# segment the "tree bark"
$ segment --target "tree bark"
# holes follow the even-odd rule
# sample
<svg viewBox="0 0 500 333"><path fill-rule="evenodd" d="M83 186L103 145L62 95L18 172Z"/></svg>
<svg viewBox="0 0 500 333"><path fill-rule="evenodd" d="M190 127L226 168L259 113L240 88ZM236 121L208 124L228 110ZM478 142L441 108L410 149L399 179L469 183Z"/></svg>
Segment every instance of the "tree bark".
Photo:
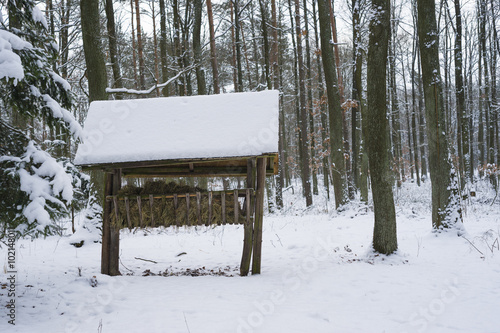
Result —
<svg viewBox="0 0 500 333"><path fill-rule="evenodd" d="M307 122L308 118L306 104L305 78L304 69L302 45L301 34L302 36L300 21L300 4L299 0L295 0L295 10L297 49L298 68L299 76L299 93L300 111L299 128L300 130L299 137L300 135L301 155L300 161L301 165L301 175L304 195L306 199L306 206L308 207L312 205L312 196L310 178L310 159L308 147L308 139Z"/></svg>
<svg viewBox="0 0 500 333"><path fill-rule="evenodd" d="M139 74L140 86L143 91L145 88L145 66L143 52L142 33L141 29L140 13L139 0L135 0L136 21L137 39L137 52L139 63Z"/></svg>
<svg viewBox="0 0 500 333"><path fill-rule="evenodd" d="M113 4L113 0L106 0L105 5L105 9L107 21L107 29L109 45L109 53L112 67L113 77L113 88L119 88L123 87L117 48L116 33L114 14ZM117 98L122 98L118 93Z"/></svg>
<svg viewBox="0 0 500 333"><path fill-rule="evenodd" d="M318 0L318 10L320 25L321 49L324 73L327 89L330 135L330 141L332 165L332 177L334 188L336 208L338 209L348 201L348 197L345 168L343 146L343 122L342 115L343 113L340 102L340 96L331 40L331 35L329 14L328 6L325 0Z"/></svg>
<svg viewBox="0 0 500 333"><path fill-rule="evenodd" d="M202 0L194 0L194 15L193 38L193 51L194 59L196 66L196 74L198 91L198 95L206 95L207 93L205 75L202 65L201 66L202 60L201 37L202 9Z"/></svg>
<svg viewBox="0 0 500 333"><path fill-rule="evenodd" d="M368 104L367 121L363 123L367 130L366 144L368 152L373 198L375 221L373 240L373 247L375 251L385 254L390 254L397 250L396 218L389 164L388 143L387 132L388 124L386 116L387 112L386 101L386 77L387 57L390 34L390 0L372 0L372 17L370 23L370 31L367 66L368 75L367 82L367 98Z"/></svg>
<svg viewBox="0 0 500 333"><path fill-rule="evenodd" d="M434 0L417 0L419 45L422 62L422 75L426 112L427 134L429 146L429 168L431 177L432 193L432 221L434 229L441 229L456 226L462 219L456 174L451 165L447 138L445 130L446 126L445 111L443 101L442 85L440 73L439 56L439 44Z"/></svg>
<svg viewBox="0 0 500 333"><path fill-rule="evenodd" d="M99 2L96 0L80 0L81 20L81 25L83 45L87 71L87 76L89 88L89 102L97 100L104 100L108 99L106 91L107 83L106 70L104 56L102 52L99 16Z"/></svg>
<svg viewBox="0 0 500 333"><path fill-rule="evenodd" d="M214 90L214 94L220 94L219 79L218 68L216 51L215 38L212 7L211 0L206 0L207 8L207 13L209 25L210 43L210 51L212 68L213 86Z"/></svg>
<svg viewBox="0 0 500 333"><path fill-rule="evenodd" d="M160 22L160 58L161 62L162 82L167 82L169 74L168 73L167 50L167 38L166 17L165 4L165 0L159 0ZM169 94L168 85L162 89L162 95L166 98Z"/></svg>

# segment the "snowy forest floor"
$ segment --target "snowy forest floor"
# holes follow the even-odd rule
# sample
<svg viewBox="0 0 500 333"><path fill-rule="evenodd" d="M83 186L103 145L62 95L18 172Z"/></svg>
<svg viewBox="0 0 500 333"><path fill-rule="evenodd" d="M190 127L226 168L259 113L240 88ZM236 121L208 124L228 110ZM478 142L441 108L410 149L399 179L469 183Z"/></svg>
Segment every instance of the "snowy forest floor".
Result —
<svg viewBox="0 0 500 333"><path fill-rule="evenodd" d="M264 219L262 275L241 277L238 271L242 248L243 231L241 226L140 230L136 232L121 231L120 255L122 276L111 277L100 274L100 243L89 243L78 249L70 244L69 236L17 241L17 307L16 326L9 325L5 305L8 300L6 289L0 289L0 332L187 332L500 332L500 278L500 197L492 204L495 193L486 186L478 187L476 196L464 205L465 236L459 238L455 232L436 234L431 231L429 183L418 189L414 184L405 184L396 194L399 250L392 256L377 256L371 250L374 212L358 204L352 204L342 213L334 212L321 195L316 197L314 208L304 212L302 201L298 196L287 193L285 214L267 214ZM0 255L7 262L7 247L1 246ZM0 278L0 284L6 285L5 267Z"/></svg>

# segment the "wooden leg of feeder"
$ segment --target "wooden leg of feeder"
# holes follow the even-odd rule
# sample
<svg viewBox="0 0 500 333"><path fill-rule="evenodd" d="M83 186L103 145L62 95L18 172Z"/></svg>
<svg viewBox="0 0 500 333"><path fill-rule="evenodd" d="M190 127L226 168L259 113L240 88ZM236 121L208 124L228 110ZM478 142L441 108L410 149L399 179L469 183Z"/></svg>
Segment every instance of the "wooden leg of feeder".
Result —
<svg viewBox="0 0 500 333"><path fill-rule="evenodd" d="M107 195L112 195L112 185L113 175L109 173L105 173L104 195L105 197L104 201L102 233L102 241L101 264L101 273L104 274L109 275L109 259L110 247L111 243L110 238L111 214L112 208L112 202L106 200Z"/></svg>
<svg viewBox="0 0 500 333"><path fill-rule="evenodd" d="M119 238L120 230L118 226L111 225L110 232L111 247L110 248L110 262L109 275L113 276L117 275L121 275L119 268L119 242L120 242ZM121 169L117 169L119 170L114 170L113 175L113 195L117 195L121 187Z"/></svg>
<svg viewBox="0 0 500 333"><path fill-rule="evenodd" d="M253 241L253 253L252 270L252 274L260 274L261 270L261 258L262 236L263 217L264 199L264 194L266 171L266 158L258 158L257 161L257 180L256 191L255 214L254 230Z"/></svg>
<svg viewBox="0 0 500 333"><path fill-rule="evenodd" d="M247 276L249 272L252 253L253 239L253 227L254 225L253 210L255 203L254 195L250 191L249 189L255 189L255 170L256 162L254 158L252 158L247 160L247 177L246 182L247 189L245 201L246 217L244 228L244 240L242 257L240 267L240 276Z"/></svg>
<svg viewBox="0 0 500 333"><path fill-rule="evenodd" d="M221 195L221 200L222 214L222 224L225 225L226 223L226 205L225 192L222 192ZM218 224L220 224L219 222Z"/></svg>
<svg viewBox="0 0 500 333"><path fill-rule="evenodd" d="M253 219L251 216L251 190L246 188L246 196L245 200L246 206L246 218L244 226L244 243L241 263L240 266L240 276L247 276L249 272L251 257L253 237Z"/></svg>

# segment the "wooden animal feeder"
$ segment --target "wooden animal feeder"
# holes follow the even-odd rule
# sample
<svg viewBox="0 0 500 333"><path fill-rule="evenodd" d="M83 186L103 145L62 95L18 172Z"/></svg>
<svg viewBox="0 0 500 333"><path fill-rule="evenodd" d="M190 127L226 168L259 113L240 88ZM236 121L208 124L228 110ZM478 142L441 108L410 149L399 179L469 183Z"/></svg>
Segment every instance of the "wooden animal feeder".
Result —
<svg viewBox="0 0 500 333"><path fill-rule="evenodd" d="M244 276L248 274L252 263L252 274L259 274L261 269L261 250L265 176L277 173L279 92L275 91L257 92L203 96L101 101L91 103L84 125L86 139L78 148L74 163L86 170L101 170L105 172L105 200L103 216L101 274L119 275L119 230L124 227L141 227L165 225L207 225L233 223L244 224L244 240L240 272ZM136 193L125 193L121 192L122 177L212 177L246 176L248 188L214 192L197 190L175 193L171 191L147 193L146 188Z"/></svg>

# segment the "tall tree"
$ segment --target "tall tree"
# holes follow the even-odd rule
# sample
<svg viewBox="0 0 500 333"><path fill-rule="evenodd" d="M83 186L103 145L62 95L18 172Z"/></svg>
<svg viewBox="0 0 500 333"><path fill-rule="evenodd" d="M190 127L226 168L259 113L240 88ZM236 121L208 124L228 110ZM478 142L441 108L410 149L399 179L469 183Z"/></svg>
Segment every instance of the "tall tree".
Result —
<svg viewBox="0 0 500 333"><path fill-rule="evenodd" d="M299 77L299 98L300 108L299 131L300 140L299 142L301 154L300 160L301 166L301 175L304 195L306 199L306 206L308 207L312 205L312 198L310 174L310 157L308 147L308 133L307 129L308 117L306 104L305 78L302 45L302 37L300 14L300 4L299 0L295 0L295 17L296 23L295 27L296 31L298 67Z"/></svg>
<svg viewBox="0 0 500 333"><path fill-rule="evenodd" d="M209 25L210 43L210 54L212 67L213 85L215 95L220 93L219 81L218 68L216 51L215 38L214 24L213 19L213 14L211 0L206 0L207 8L207 13Z"/></svg>
<svg viewBox="0 0 500 333"><path fill-rule="evenodd" d="M139 72L140 88L144 90L145 88L145 65L143 51L142 33L141 20L141 15L139 3L139 0L135 0L136 23L137 41L137 54L139 62Z"/></svg>
<svg viewBox="0 0 500 333"><path fill-rule="evenodd" d="M454 0L456 25L454 57L455 71L455 86L456 106L457 128L457 143L459 162L459 171L461 179L473 180L469 178L470 172L469 136L469 122L467 116L465 105L465 91L463 79L462 32L462 21L460 0Z"/></svg>
<svg viewBox="0 0 500 333"><path fill-rule="evenodd" d="M168 78L167 47L167 34L166 19L165 0L159 0L160 24L160 55L162 78L162 82L167 82ZM167 85L162 90L162 95L166 97L169 93Z"/></svg>
<svg viewBox="0 0 500 333"><path fill-rule="evenodd" d="M196 67L196 74L198 91L198 95L207 95L206 87L205 74L202 65L201 31L202 15L202 0L194 0L194 14L193 37L193 51L194 59Z"/></svg>
<svg viewBox="0 0 500 333"><path fill-rule="evenodd" d="M388 47L391 29L390 10L390 0L372 0L368 54L367 67L367 101L368 105L367 118L363 124L367 129L366 143L369 160L373 198L375 221L373 240L373 247L375 251L385 254L390 254L397 250L396 218L389 164L389 151L387 133L388 124L386 116L387 112L386 99L386 72Z"/></svg>
<svg viewBox="0 0 500 333"><path fill-rule="evenodd" d="M91 102L95 100L106 100L108 97L106 91L107 83L106 70L102 45L100 36L99 5L99 0L80 0L81 20L81 25L83 45L84 52L87 71L87 76L89 87L89 101Z"/></svg>
<svg viewBox="0 0 500 333"><path fill-rule="evenodd" d="M328 5L325 0L318 0L318 9L320 28L321 49L323 66L327 90L329 116L330 138L330 142L332 165L332 177L334 189L336 209L348 202L348 196L344 161L343 144L343 122L342 115L343 113L340 102L340 95L338 85L332 45L331 43L332 37Z"/></svg>
<svg viewBox="0 0 500 333"><path fill-rule="evenodd" d="M443 101L442 85L440 73L439 54L439 34L437 28L434 0L417 0L419 46L422 62L422 75L426 114L427 132L429 151L429 168L431 177L432 193L432 221L434 229L441 229L456 226L462 219L456 175L450 160L447 136L445 130L446 126L445 111Z"/></svg>
<svg viewBox="0 0 500 333"><path fill-rule="evenodd" d="M113 0L106 0L105 5L105 9L107 21L107 28L109 47L109 52L111 63L113 75L113 83L112 87L115 88L123 87L119 61L118 57L118 53L116 35L116 28L114 15L113 4ZM117 95L118 99L121 95Z"/></svg>

